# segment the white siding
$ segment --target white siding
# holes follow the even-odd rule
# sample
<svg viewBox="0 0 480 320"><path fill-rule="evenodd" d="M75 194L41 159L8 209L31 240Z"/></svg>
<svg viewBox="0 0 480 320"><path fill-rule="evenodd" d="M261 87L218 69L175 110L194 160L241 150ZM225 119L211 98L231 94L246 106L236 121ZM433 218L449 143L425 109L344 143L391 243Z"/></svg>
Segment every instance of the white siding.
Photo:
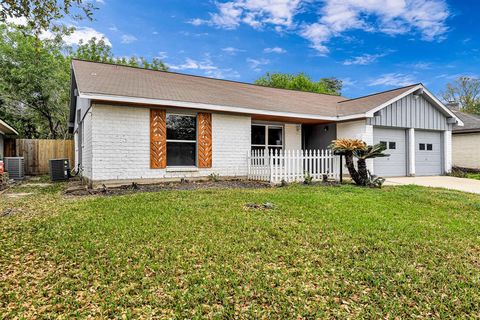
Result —
<svg viewBox="0 0 480 320"><path fill-rule="evenodd" d="M82 164L81 164L83 171L82 175L90 180L94 179L93 178L93 165L92 161L93 157L92 134L92 125L93 127L92 112L90 108L90 111L84 116L83 125L82 151Z"/></svg>
<svg viewBox="0 0 480 320"><path fill-rule="evenodd" d="M78 165L79 163L79 156L78 152L79 148L77 141L78 143L78 133L76 132L75 131L73 135L74 143L74 157L75 165Z"/></svg>
<svg viewBox="0 0 480 320"><path fill-rule="evenodd" d="M76 117L74 125L74 132L76 132L78 128L78 124L83 118L88 111L90 107L90 100L88 99L77 97L77 101L75 117ZM78 112L80 109L80 119L77 118Z"/></svg>
<svg viewBox="0 0 480 320"><path fill-rule="evenodd" d="M92 145L93 149L93 181L143 179L154 179L207 176L211 173L216 173L221 176L247 176L247 153L250 149L251 129L251 118L247 116L242 116L219 114L212 114L212 168L206 169L184 170L180 172L178 168L156 169L150 169L150 135L149 108L143 108L100 105L94 105L92 109L93 115Z"/></svg>
<svg viewBox="0 0 480 320"><path fill-rule="evenodd" d="M74 139L75 161L77 167L79 163L82 170L82 176L90 180L92 179L92 143L91 145L92 137L92 116L90 107L91 105L89 99L86 99L77 97L77 101L74 126ZM82 134L82 146L78 146L78 137L79 133ZM79 153L80 149L82 151L81 164L79 158ZM82 130L79 131L79 126L82 126Z"/></svg>
<svg viewBox="0 0 480 320"><path fill-rule="evenodd" d="M455 166L466 168L476 169L480 169L480 133L469 133L467 134L455 134L452 136L453 164Z"/></svg>
<svg viewBox="0 0 480 320"><path fill-rule="evenodd" d="M448 130L447 117L439 109L434 106L426 99L422 96L415 97L413 94L407 96L380 110L379 115L368 119L368 123L372 125L393 127L422 129L433 130Z"/></svg>
<svg viewBox="0 0 480 320"><path fill-rule="evenodd" d="M301 125L293 124L286 124L284 125L285 131L285 145L284 149L287 150L301 150L302 148L302 138Z"/></svg>

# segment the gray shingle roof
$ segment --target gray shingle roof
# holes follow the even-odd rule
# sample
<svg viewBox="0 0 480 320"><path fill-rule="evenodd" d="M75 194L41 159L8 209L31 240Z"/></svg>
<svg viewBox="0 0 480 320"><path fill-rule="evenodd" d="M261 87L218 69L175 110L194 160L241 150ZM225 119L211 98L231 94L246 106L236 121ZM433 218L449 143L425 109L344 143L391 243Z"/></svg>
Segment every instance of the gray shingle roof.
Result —
<svg viewBox="0 0 480 320"><path fill-rule="evenodd" d="M416 85L409 86L354 99L350 99L339 96L273 88L245 83L168 72L147 70L138 68L77 60L73 60L72 65L78 90L83 94L94 94L189 102L232 107L248 108L258 110L304 114L327 117L332 117L362 114L392 99Z"/></svg>
<svg viewBox="0 0 480 320"><path fill-rule="evenodd" d="M354 109L356 113L364 113L369 111L385 103L418 85L417 83L412 85L396 89L378 93L362 97L347 100L339 102L337 107L337 111L339 116L350 115Z"/></svg>
<svg viewBox="0 0 480 320"><path fill-rule="evenodd" d="M464 122L464 126L462 127L454 125L453 132L456 133L479 132L480 132L480 115L476 115L463 112L456 110L450 110L459 118Z"/></svg>

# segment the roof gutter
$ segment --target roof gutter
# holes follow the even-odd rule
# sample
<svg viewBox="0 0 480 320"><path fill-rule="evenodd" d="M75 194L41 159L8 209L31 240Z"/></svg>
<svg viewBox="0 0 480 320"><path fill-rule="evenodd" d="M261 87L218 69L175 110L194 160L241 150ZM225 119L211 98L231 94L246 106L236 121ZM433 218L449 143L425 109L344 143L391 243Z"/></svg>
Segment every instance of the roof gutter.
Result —
<svg viewBox="0 0 480 320"><path fill-rule="evenodd" d="M476 133L480 133L480 128L475 128L477 129L466 129L454 130L453 129L452 134L465 134Z"/></svg>
<svg viewBox="0 0 480 320"><path fill-rule="evenodd" d="M332 121L333 122L365 118L366 114L359 114L344 116L338 116L328 117L309 114L285 112L237 107L190 102L171 100L156 99L124 96L83 93L79 92L79 97L81 98L99 101L112 102L117 102L141 104L161 106L168 106L185 108L237 113L247 114L264 115L295 118L300 118L314 120Z"/></svg>

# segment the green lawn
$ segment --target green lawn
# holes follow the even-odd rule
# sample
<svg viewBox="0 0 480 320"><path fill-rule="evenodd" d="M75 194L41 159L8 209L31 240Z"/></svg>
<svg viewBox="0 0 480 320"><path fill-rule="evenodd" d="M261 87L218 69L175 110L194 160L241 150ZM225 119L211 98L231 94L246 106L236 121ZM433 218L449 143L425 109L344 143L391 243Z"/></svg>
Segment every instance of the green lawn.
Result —
<svg viewBox="0 0 480 320"><path fill-rule="evenodd" d="M7 208L13 209L12 215L0 218L0 318L53 318L62 317L191 318L371 318L480 317L480 196L451 191L408 186L367 189L350 186L333 187L305 186L249 190L225 190L167 191L111 197L67 198L60 195L63 184L46 188L18 188L13 191L34 193L21 198L0 197L0 214ZM243 204L273 202L274 210L245 210Z"/></svg>
<svg viewBox="0 0 480 320"><path fill-rule="evenodd" d="M480 173L467 173L466 176L467 178L480 180Z"/></svg>

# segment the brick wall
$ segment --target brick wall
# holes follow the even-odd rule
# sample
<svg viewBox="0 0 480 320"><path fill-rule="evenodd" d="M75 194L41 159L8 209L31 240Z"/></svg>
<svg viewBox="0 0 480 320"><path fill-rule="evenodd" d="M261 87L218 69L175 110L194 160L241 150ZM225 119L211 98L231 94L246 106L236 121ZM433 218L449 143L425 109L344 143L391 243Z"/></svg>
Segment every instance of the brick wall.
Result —
<svg viewBox="0 0 480 320"><path fill-rule="evenodd" d="M480 169L480 133L471 133L469 134L454 134L452 137L452 143L453 165L460 167L476 169Z"/></svg>
<svg viewBox="0 0 480 320"><path fill-rule="evenodd" d="M360 139L366 142L367 144L372 145L373 143L373 126L366 123L366 120L361 120L357 121L353 121L347 122L337 123L337 138L345 138ZM373 161L371 160L367 160L367 167L372 173L374 172Z"/></svg>
<svg viewBox="0 0 480 320"><path fill-rule="evenodd" d="M358 121L343 122L337 124L337 138L347 138L360 139L364 141L368 144L373 144L373 125L367 125L365 120L360 120Z"/></svg>
<svg viewBox="0 0 480 320"><path fill-rule="evenodd" d="M216 173L222 176L245 176L247 172L247 163L246 158L247 152L250 148L251 130L251 120L249 116L242 116L218 114L212 114L212 143L213 155L212 168L206 169L197 169L179 170L174 168L160 169L150 169L150 151L149 108L142 108L100 105L95 105L91 110L93 123L92 130L92 166L93 174L92 181L114 180L145 179L153 179L207 176L211 173Z"/></svg>

